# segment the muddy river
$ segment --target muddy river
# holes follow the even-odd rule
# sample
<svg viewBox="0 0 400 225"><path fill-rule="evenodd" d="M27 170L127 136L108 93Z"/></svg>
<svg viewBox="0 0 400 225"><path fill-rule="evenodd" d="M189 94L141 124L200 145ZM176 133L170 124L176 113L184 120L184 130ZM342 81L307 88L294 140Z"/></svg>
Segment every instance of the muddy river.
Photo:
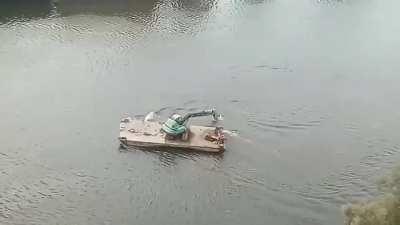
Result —
<svg viewBox="0 0 400 225"><path fill-rule="evenodd" d="M0 223L5 225L30 224L46 225L151 224L176 225L244 224L255 225L343 225L341 206L355 200L367 199L377 194L375 181L400 161L400 27L399 2L394 0L296 0L47 0L27 1L3 0L0 4ZM173 112L190 112L213 107L224 114L223 126L233 133L228 136L227 151L219 155L192 153L131 150L121 150L118 143L119 119L126 115L143 115L154 110L163 119ZM198 118L191 123L208 124L208 118Z"/></svg>

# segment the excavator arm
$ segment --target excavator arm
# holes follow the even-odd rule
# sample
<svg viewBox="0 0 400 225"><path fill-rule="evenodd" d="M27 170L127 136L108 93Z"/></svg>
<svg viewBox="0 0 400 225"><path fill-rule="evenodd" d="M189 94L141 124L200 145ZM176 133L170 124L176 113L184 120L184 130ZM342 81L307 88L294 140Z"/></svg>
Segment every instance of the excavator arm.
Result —
<svg viewBox="0 0 400 225"><path fill-rule="evenodd" d="M162 128L162 130L168 134L173 136L177 136L182 134L186 132L187 130L186 124L190 118L194 117L207 116L211 115L215 121L218 120L216 110L214 109L208 109L210 110L205 110L200 112L190 113L189 113L184 116L183 117L177 114L172 115L171 117L167 119L167 121L163 123Z"/></svg>
<svg viewBox="0 0 400 225"><path fill-rule="evenodd" d="M194 117L207 116L211 115L213 118L213 120L217 120L217 114L215 109L208 109L210 110L205 110L200 112L190 113L186 114L182 119L180 123L183 124L185 124L190 118Z"/></svg>

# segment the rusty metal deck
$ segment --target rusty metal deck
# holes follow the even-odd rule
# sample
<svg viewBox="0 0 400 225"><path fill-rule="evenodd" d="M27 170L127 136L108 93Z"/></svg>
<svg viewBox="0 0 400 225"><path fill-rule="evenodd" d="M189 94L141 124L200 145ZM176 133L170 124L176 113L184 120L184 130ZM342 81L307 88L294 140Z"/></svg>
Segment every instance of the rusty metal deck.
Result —
<svg viewBox="0 0 400 225"><path fill-rule="evenodd" d="M210 152L221 152L225 150L224 144L220 144L206 140L205 137L207 134L211 134L215 132L215 127L195 126L189 126L189 136L187 141L180 140L170 140L165 138L165 133L161 132L162 124L158 122L154 121L144 121L136 119L132 120L126 120L121 122L120 127L120 134L119 138L122 144L129 146L146 147L162 147L179 148L185 150L192 150Z"/></svg>

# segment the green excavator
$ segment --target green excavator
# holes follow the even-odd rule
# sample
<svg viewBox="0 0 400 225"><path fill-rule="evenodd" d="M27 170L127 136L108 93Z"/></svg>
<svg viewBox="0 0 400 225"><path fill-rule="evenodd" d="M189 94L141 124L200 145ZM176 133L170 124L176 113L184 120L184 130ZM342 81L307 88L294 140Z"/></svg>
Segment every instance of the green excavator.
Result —
<svg viewBox="0 0 400 225"><path fill-rule="evenodd" d="M150 114L143 120L139 119L125 118L120 121L120 134L119 138L121 146L129 147L127 146L155 149L153 148L178 148L188 150L193 150L207 152L221 152L225 150L225 137L223 133L223 128L219 126L203 126L188 124L189 118L204 116L211 116L215 121L222 120L222 115L217 114L215 109L210 109L199 112L189 113L183 116L178 114L174 114L171 116L163 123L151 118L155 113Z"/></svg>
<svg viewBox="0 0 400 225"><path fill-rule="evenodd" d="M220 117L221 119L221 115L217 115L216 110L214 109L210 109L199 112L193 113L189 113L184 116L182 116L178 114L174 114L168 118L166 122L164 122L162 126L162 130L166 133L168 137L173 138L178 137L182 137L187 133L188 129L186 125L189 119L193 117L207 116L211 115L214 121L217 121Z"/></svg>

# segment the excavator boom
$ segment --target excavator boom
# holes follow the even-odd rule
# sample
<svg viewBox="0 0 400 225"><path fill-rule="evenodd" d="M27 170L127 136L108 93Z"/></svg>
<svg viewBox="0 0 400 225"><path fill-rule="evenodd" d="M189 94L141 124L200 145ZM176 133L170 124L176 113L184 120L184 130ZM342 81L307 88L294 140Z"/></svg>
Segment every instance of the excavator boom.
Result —
<svg viewBox="0 0 400 225"><path fill-rule="evenodd" d="M210 110L206 110L199 112L193 113L189 113L184 116L181 123L184 124L191 118L194 117L208 116L211 115L215 121L216 119L217 121L217 117L216 110L214 109L208 109Z"/></svg>
<svg viewBox="0 0 400 225"><path fill-rule="evenodd" d="M188 128L187 128L186 124L190 118L194 117L207 116L211 115L216 122L217 118L216 109L209 109L209 110L205 110L200 112L193 113L189 113L184 116L183 117L177 114L173 114L172 116L168 118L166 122L163 123L162 128L163 131L171 136L179 136L183 134L187 131Z"/></svg>

